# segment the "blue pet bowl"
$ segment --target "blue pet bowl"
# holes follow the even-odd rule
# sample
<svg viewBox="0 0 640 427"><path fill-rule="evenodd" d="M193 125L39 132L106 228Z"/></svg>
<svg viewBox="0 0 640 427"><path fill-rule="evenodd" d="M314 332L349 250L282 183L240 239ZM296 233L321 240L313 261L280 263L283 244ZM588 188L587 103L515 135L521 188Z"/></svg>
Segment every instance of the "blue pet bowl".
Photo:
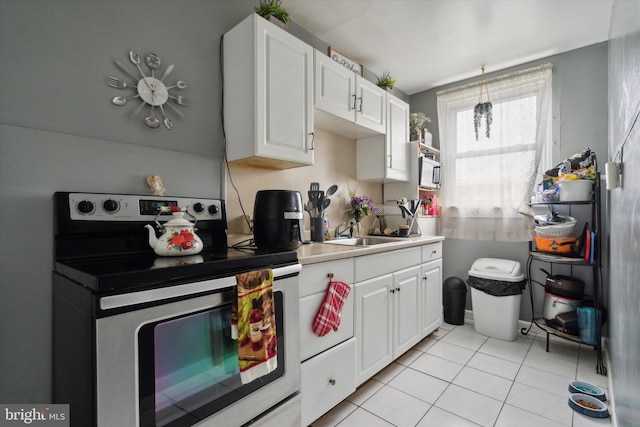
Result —
<svg viewBox="0 0 640 427"><path fill-rule="evenodd" d="M604 402L590 395L579 393L574 393L569 396L568 404L571 408L580 413L587 416L597 418L605 418L609 417L608 407Z"/></svg>
<svg viewBox="0 0 640 427"><path fill-rule="evenodd" d="M568 389L570 393L580 393L589 395L598 399L602 401L607 401L605 391L600 388L596 386L586 382L580 381L570 381Z"/></svg>

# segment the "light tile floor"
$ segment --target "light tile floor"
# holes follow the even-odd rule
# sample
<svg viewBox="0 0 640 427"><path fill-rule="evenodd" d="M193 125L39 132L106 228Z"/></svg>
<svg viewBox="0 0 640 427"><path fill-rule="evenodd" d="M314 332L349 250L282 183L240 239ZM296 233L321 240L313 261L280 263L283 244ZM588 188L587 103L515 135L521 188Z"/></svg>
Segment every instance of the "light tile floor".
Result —
<svg viewBox="0 0 640 427"><path fill-rule="evenodd" d="M436 427L459 426L533 427L570 426L576 427L599 426L610 426L610 419L594 419L575 412L567 405L569 380L576 379L589 382L607 390L607 377L595 373L596 355L593 348L551 336L550 352L545 352L546 334L534 326L526 337L519 333L516 341L508 342L477 334L472 324L456 326L444 323L441 327L359 388L343 402L312 424L313 427L432 426Z"/></svg>

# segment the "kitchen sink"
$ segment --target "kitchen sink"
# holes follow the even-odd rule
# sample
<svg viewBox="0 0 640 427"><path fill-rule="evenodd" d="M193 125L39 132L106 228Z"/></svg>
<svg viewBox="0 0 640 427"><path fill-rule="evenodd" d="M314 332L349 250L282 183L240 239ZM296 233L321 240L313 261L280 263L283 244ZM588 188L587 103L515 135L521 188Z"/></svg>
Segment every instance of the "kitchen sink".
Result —
<svg viewBox="0 0 640 427"><path fill-rule="evenodd" d="M360 237L356 238L341 238L331 239L324 242L328 244L333 244L349 246L369 246L394 243L396 242L393 240L380 238L370 237Z"/></svg>

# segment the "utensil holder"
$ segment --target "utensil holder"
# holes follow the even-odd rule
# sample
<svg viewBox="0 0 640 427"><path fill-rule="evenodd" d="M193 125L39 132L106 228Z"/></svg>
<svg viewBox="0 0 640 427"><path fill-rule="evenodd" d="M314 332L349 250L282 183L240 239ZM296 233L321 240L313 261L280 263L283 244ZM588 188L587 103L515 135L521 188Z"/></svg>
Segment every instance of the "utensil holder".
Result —
<svg viewBox="0 0 640 427"><path fill-rule="evenodd" d="M310 224L311 240L315 242L324 242L324 218L319 217L317 218L310 218Z"/></svg>

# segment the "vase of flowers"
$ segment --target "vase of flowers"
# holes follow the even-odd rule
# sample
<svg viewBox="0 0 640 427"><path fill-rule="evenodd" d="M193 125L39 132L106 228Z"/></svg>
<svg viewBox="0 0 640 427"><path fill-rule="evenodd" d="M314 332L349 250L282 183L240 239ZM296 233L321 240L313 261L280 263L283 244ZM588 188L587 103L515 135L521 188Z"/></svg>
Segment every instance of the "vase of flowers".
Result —
<svg viewBox="0 0 640 427"><path fill-rule="evenodd" d="M376 208L374 207L373 200L365 195L358 196L352 191L349 192L350 198L350 205L349 212L355 221L355 225L353 229L353 236L361 236L361 228L360 221L371 213L375 212Z"/></svg>
<svg viewBox="0 0 640 427"><path fill-rule="evenodd" d="M411 133L411 140L417 140L423 143L422 133L423 135L423 128L426 134L427 130L424 127L426 123L430 123L431 119L421 112L417 112L410 114L409 124Z"/></svg>

